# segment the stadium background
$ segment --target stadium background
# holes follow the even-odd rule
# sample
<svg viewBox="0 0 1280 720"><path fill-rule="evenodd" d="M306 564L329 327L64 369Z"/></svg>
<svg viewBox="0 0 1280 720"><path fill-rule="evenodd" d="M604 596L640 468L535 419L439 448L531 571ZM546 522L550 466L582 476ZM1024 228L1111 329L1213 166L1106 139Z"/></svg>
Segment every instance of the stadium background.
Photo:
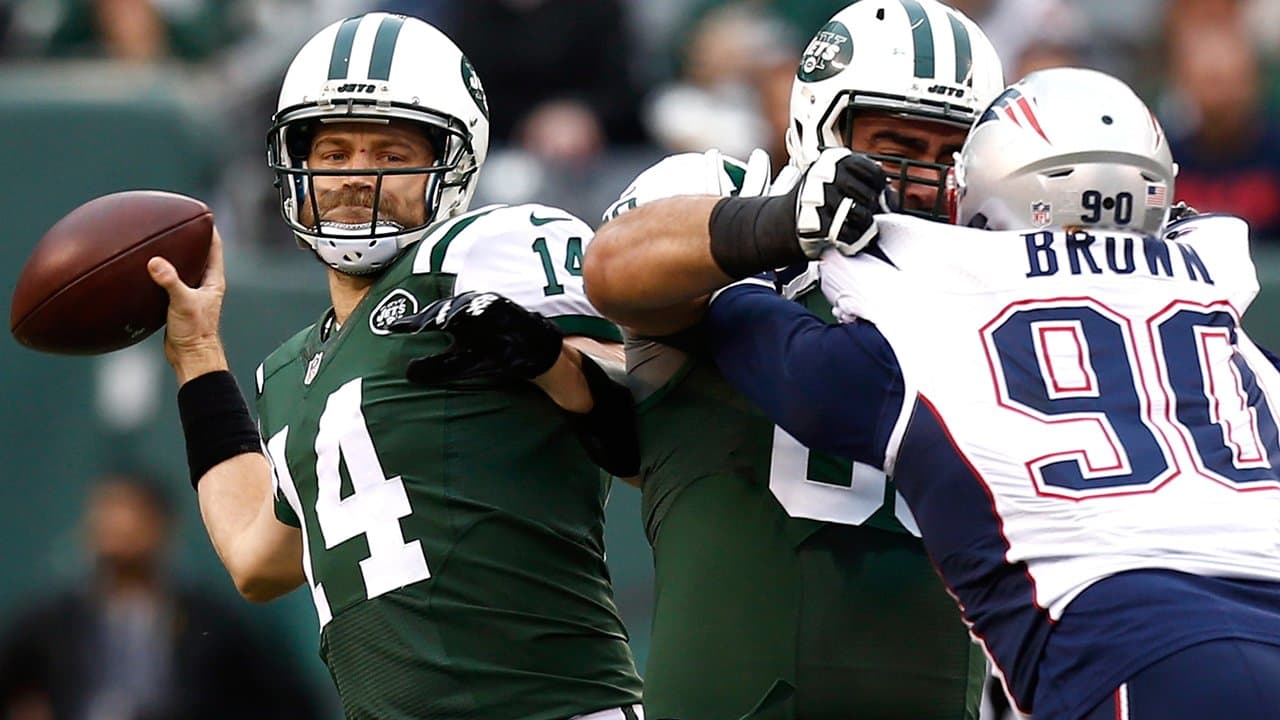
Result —
<svg viewBox="0 0 1280 720"><path fill-rule="evenodd" d="M259 359L328 306L321 267L295 247L277 212L262 145L283 68L305 38L330 21L368 9L406 10L441 23L473 59L494 105L495 138L474 205L534 200L571 209L592 223L638 171L666 152L717 147L736 154L758 145L773 148L775 167L784 156L777 127L785 122L786 90L807 36L845 2L838 0L454 0L0 0L0 146L7 171L0 183L0 285L10 291L29 250L45 229L69 209L99 194L133 188L165 188L201 197L213 206L227 244L229 287L223 322L232 368L247 387ZM969 0L959 3L993 36L1011 81L1028 68L1071 62L1115 72L1135 86L1162 117L1184 171L1178 195L1205 210L1237 211L1252 221L1263 292L1245 324L1264 345L1280 347L1280 134L1274 110L1280 97L1280 1L1268 0ZM233 599L235 593L210 548L187 488L171 377L156 337L130 350L95 358L46 357L21 348L6 333L0 344L0 441L6 470L0 486L0 619L84 573L78 522L87 485L104 471L141 468L160 475L178 501L182 520L173 573ZM616 593L642 667L646 656L652 570L639 522L638 493L620 485L609 502L607 540ZM298 654L319 694L328 694L328 680L315 652L315 618L304 592L266 606L243 606L254 622L282 634L281 651Z"/></svg>

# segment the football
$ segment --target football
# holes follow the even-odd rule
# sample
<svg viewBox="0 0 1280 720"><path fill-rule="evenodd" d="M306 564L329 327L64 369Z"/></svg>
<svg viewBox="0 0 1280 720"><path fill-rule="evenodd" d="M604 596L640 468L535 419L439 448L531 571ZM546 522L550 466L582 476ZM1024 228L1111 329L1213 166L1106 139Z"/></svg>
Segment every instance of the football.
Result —
<svg viewBox="0 0 1280 720"><path fill-rule="evenodd" d="M197 286L203 277L213 232L213 214L203 202L187 196L163 191L127 191L102 196L79 206L53 225L36 245L19 276L11 301L10 330L19 343L43 352L80 355L101 354L124 348L145 339L165 323L167 308L167 293L153 282L146 269L149 258L160 255L172 263L185 283Z"/></svg>

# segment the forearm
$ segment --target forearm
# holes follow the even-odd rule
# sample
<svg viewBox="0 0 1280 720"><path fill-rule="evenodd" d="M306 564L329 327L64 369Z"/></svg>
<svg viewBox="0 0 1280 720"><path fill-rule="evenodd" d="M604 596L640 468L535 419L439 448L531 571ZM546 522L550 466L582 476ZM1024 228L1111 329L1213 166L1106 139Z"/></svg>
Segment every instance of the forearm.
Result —
<svg viewBox="0 0 1280 720"><path fill-rule="evenodd" d="M642 334L665 335L693 325L701 316L708 295L732 280L716 264L710 249L709 219L712 211L721 198L709 196L686 196L658 200L626 212L603 225L594 237L584 260L584 281L589 300L607 317Z"/></svg>
<svg viewBox="0 0 1280 720"><path fill-rule="evenodd" d="M591 410L593 403L591 394L581 370L582 360L581 352L566 342L561 349L560 355L550 370L534 378L532 382L545 392L557 405L568 412L585 413Z"/></svg>
<svg viewBox="0 0 1280 720"><path fill-rule="evenodd" d="M213 547L240 591L247 599L265 601L289 592L303 582L300 531L282 524L274 516L270 467L265 457L258 453L245 453L229 459L211 468L200 480L198 492L201 515Z"/></svg>
<svg viewBox="0 0 1280 720"><path fill-rule="evenodd" d="M612 475L626 479L632 478L639 473L639 445L634 405L630 391L626 386L612 379L604 368L610 364L608 358L620 349L616 344L609 346L580 337L570 337L565 340L560 357L552 369L533 380L568 414L569 425L593 461ZM605 349L613 352L598 352Z"/></svg>

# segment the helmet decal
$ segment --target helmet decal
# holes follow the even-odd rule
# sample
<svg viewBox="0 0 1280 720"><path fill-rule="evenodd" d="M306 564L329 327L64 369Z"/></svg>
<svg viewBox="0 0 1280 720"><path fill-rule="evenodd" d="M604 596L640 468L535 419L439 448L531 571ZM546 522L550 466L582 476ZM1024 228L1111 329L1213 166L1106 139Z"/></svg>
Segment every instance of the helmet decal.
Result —
<svg viewBox="0 0 1280 720"><path fill-rule="evenodd" d="M328 76L329 80L343 79L348 76L350 61L356 33L361 21L361 17L351 17L344 20L338 30L330 58Z"/></svg>
<svg viewBox="0 0 1280 720"><path fill-rule="evenodd" d="M797 72L797 77L804 82L814 82L827 79L836 75L847 67L853 56L853 44L849 31L840 21L830 21L817 32L805 50Z"/></svg>
<svg viewBox="0 0 1280 720"><path fill-rule="evenodd" d="M1047 143L1052 144L1040 124L1032 105L1017 87L1011 87L994 100L975 125L975 129L989 122L1007 120L1012 122L1019 127L1030 127Z"/></svg>
<svg viewBox="0 0 1280 720"><path fill-rule="evenodd" d="M955 83L973 87L973 63L972 46L969 32L967 28L954 12L948 11L947 15L954 37L956 51L955 76Z"/></svg>
<svg viewBox="0 0 1280 720"><path fill-rule="evenodd" d="M482 114L487 120L489 117L489 111L486 94L479 78L469 60L464 55L461 59L461 72L464 83Z"/></svg>
<svg viewBox="0 0 1280 720"><path fill-rule="evenodd" d="M917 0L900 0L906 11L912 32L914 44L915 72L916 77L925 78L932 78L935 74L935 54L932 24L927 13Z"/></svg>
<svg viewBox="0 0 1280 720"><path fill-rule="evenodd" d="M389 15L382 20L376 33L371 53L370 64L367 77L371 80L388 80L390 76L391 65L396 43L405 19L403 15Z"/></svg>

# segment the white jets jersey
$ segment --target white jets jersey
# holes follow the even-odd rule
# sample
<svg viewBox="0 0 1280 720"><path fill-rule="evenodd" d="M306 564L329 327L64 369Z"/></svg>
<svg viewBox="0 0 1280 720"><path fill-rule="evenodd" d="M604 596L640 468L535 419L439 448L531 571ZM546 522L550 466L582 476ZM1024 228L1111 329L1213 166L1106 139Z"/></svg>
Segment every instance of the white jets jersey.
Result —
<svg viewBox="0 0 1280 720"><path fill-rule="evenodd" d="M561 209L537 204L523 204L514 206L495 205L478 209L434 228L420 243L413 261L412 273L418 275L441 273L455 277L451 295L474 291L496 292L531 310L553 319L566 334L602 335L620 340L619 332L586 300L582 277L583 257L594 233L585 222Z"/></svg>
<svg viewBox="0 0 1280 720"><path fill-rule="evenodd" d="M985 232L895 216L880 219L880 258L869 254L847 259L829 250L822 263L822 288L842 316L865 318L876 325L897 355L906 388L904 409L886 454L886 467L904 491L929 542L930 524L973 523L962 502L947 509L949 488L942 479L902 477L905 472L945 475L949 462L967 465L960 473L982 485L995 547L1009 566L1024 566L1035 604L1056 621L1074 597L1104 577L1132 569L1157 568L1218 577L1280 581L1280 373L1240 329L1240 319L1259 289L1243 220L1212 215L1173 225L1165 241L1122 233ZM911 442L911 434L927 424L921 415L931 415L950 448ZM974 548L930 547L933 554L979 552ZM927 463L920 457L937 451L950 458Z"/></svg>

